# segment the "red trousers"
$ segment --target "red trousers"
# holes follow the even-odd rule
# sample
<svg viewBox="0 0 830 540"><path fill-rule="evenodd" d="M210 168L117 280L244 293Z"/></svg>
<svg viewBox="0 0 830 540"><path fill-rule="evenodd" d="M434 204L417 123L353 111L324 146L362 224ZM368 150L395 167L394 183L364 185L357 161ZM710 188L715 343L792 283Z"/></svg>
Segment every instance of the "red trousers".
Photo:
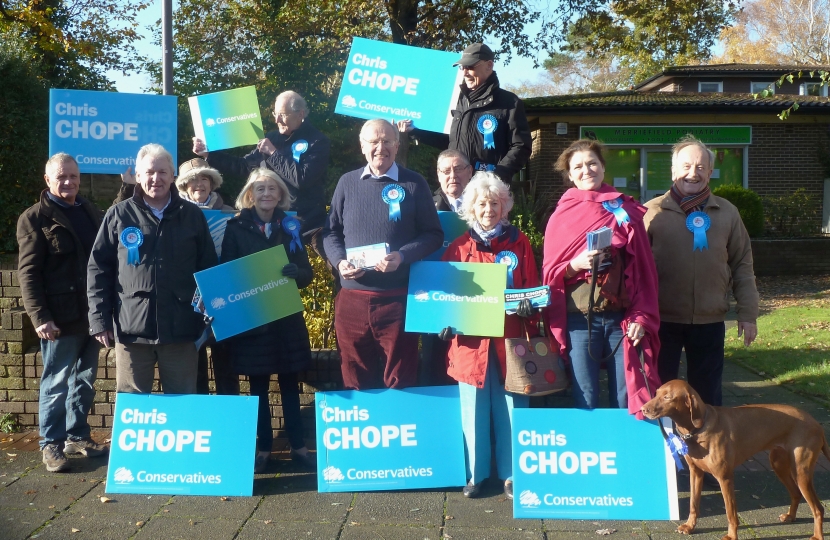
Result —
<svg viewBox="0 0 830 540"><path fill-rule="evenodd" d="M341 357L341 370L345 389L403 388L416 385L417 380L418 356L418 334L404 332L406 304L406 292L383 293L342 289L337 295L335 305L335 329Z"/></svg>

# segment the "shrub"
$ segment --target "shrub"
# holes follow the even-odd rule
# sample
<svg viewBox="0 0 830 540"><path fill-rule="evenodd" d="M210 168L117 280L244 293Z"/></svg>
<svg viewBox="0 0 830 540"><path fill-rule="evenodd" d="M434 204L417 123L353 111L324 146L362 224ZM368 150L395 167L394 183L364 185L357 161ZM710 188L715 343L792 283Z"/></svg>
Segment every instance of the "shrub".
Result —
<svg viewBox="0 0 830 540"><path fill-rule="evenodd" d="M803 188L798 188L792 193L785 195L765 197L762 199L765 210L765 217L768 235L777 236L792 237L799 236L808 236L817 232L817 226L819 222L816 218L820 206L815 196L810 194Z"/></svg>
<svg viewBox="0 0 830 540"><path fill-rule="evenodd" d="M48 152L48 91L39 79L22 46L9 34L3 34L0 40L0 99L0 151L0 240L0 252L16 251L16 226L18 217L25 209L38 201L39 192L46 187L43 181L44 166Z"/></svg>
<svg viewBox="0 0 830 540"><path fill-rule="evenodd" d="M315 349L327 349L334 348L335 344L334 317L334 282L325 262L315 251L308 246L308 255L314 274L312 282L308 287L300 291L305 310L304 316L309 335L311 347Z"/></svg>
<svg viewBox="0 0 830 540"><path fill-rule="evenodd" d="M716 188L711 192L716 196L724 198L737 207L744 225L748 232L750 237L756 237L762 235L764 230L764 207L761 198L753 191L734 184L726 184Z"/></svg>

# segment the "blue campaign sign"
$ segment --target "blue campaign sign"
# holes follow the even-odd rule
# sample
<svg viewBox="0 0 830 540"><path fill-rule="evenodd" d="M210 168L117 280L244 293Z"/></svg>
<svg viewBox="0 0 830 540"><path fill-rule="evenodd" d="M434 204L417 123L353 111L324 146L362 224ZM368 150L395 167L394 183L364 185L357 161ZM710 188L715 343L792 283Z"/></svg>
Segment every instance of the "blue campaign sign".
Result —
<svg viewBox="0 0 830 540"><path fill-rule="evenodd" d="M117 393L106 487L106 493L236 496L252 496L258 397L240 396L170 395L154 395ZM205 411L221 411L221 414L205 414Z"/></svg>
<svg viewBox="0 0 830 540"><path fill-rule="evenodd" d="M384 389L380 390L321 392L316 393L316 433L318 453L318 492L380 491L462 486L466 484L466 473L458 386L408 388L404 390Z"/></svg>
<svg viewBox="0 0 830 540"><path fill-rule="evenodd" d="M203 210L211 235L217 255L221 259L221 249L228 220L236 214L229 212L224 212L220 210Z"/></svg>
<svg viewBox="0 0 830 540"><path fill-rule="evenodd" d="M516 409L513 413L514 518L552 519L677 520L679 513L674 463L656 423L638 420L623 409L578 410L574 409Z"/></svg>
<svg viewBox="0 0 830 540"><path fill-rule="evenodd" d="M442 133L449 133L452 118L451 113L458 99L462 74L453 64L460 58L461 54L377 41L354 37L335 110L335 113L366 119L382 118L398 120L411 120L416 128Z"/></svg>
<svg viewBox="0 0 830 540"><path fill-rule="evenodd" d="M49 155L62 152L72 155L78 162L81 173L121 174L129 167L135 168L135 158L141 146L150 143L162 144L171 154L176 164L177 118L177 96L169 96L78 90L50 89L49 137Z"/></svg>

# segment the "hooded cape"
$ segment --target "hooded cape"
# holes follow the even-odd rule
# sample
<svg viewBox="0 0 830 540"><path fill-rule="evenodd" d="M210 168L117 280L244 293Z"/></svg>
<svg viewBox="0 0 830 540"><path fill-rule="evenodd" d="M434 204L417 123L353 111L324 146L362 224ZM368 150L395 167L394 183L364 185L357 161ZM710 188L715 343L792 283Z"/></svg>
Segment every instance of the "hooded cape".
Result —
<svg viewBox="0 0 830 540"><path fill-rule="evenodd" d="M660 385L656 364L660 346L658 336L659 324L657 272L644 224L645 207L629 196L620 193L606 183L596 191L570 189L562 196L546 228L542 277L543 284L550 286L551 304L547 310L547 320L552 338L558 343L561 357L566 357L567 323L565 288L565 274L568 263L586 249L586 233L605 226L613 230L612 253L625 252L624 282L630 303L622 322L622 331L626 332L629 324L636 322L642 325L646 333L639 346L643 354L647 384L642 374L638 351L627 337L623 339L623 346L629 412L642 420L640 409L652 396L648 392L655 392ZM603 207L601 203L622 197L622 206L629 216L629 222L618 225L613 214ZM587 271L580 271L566 283L570 284L587 279Z"/></svg>

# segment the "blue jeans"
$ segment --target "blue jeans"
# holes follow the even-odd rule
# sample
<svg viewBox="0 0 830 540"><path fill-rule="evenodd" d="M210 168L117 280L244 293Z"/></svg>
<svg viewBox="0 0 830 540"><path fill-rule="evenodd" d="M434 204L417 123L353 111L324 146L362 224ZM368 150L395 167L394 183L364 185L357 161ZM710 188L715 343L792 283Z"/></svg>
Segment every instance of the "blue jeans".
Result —
<svg viewBox="0 0 830 540"><path fill-rule="evenodd" d="M588 352L588 324L587 315L580 313L567 313L568 344L566 350L569 358L573 385L572 390L576 408L593 409L598 407L600 362L591 358ZM623 312L592 313L591 352L596 359L602 359L610 354L623 335L620 325L624 314ZM621 344L615 355L604 361L607 367L610 408L627 408L627 395L623 349Z"/></svg>
<svg viewBox="0 0 830 540"><path fill-rule="evenodd" d="M530 397L506 392L500 380L500 373L495 348L491 341L489 352L488 366L483 388L479 389L475 386L459 383L462 423L468 471L467 475L476 485L490 476L491 460L491 414L495 438L496 462L499 479L506 480L512 478L512 413L514 408L528 408Z"/></svg>
<svg viewBox="0 0 830 540"><path fill-rule="evenodd" d="M87 418L92 406L95 394L94 384L98 365L98 356L100 345L94 338L83 334L58 337L55 341L41 340L41 348L43 368L40 385L39 404L40 445L41 449L48 444L61 443L67 439L74 440L89 438L90 430Z"/></svg>

